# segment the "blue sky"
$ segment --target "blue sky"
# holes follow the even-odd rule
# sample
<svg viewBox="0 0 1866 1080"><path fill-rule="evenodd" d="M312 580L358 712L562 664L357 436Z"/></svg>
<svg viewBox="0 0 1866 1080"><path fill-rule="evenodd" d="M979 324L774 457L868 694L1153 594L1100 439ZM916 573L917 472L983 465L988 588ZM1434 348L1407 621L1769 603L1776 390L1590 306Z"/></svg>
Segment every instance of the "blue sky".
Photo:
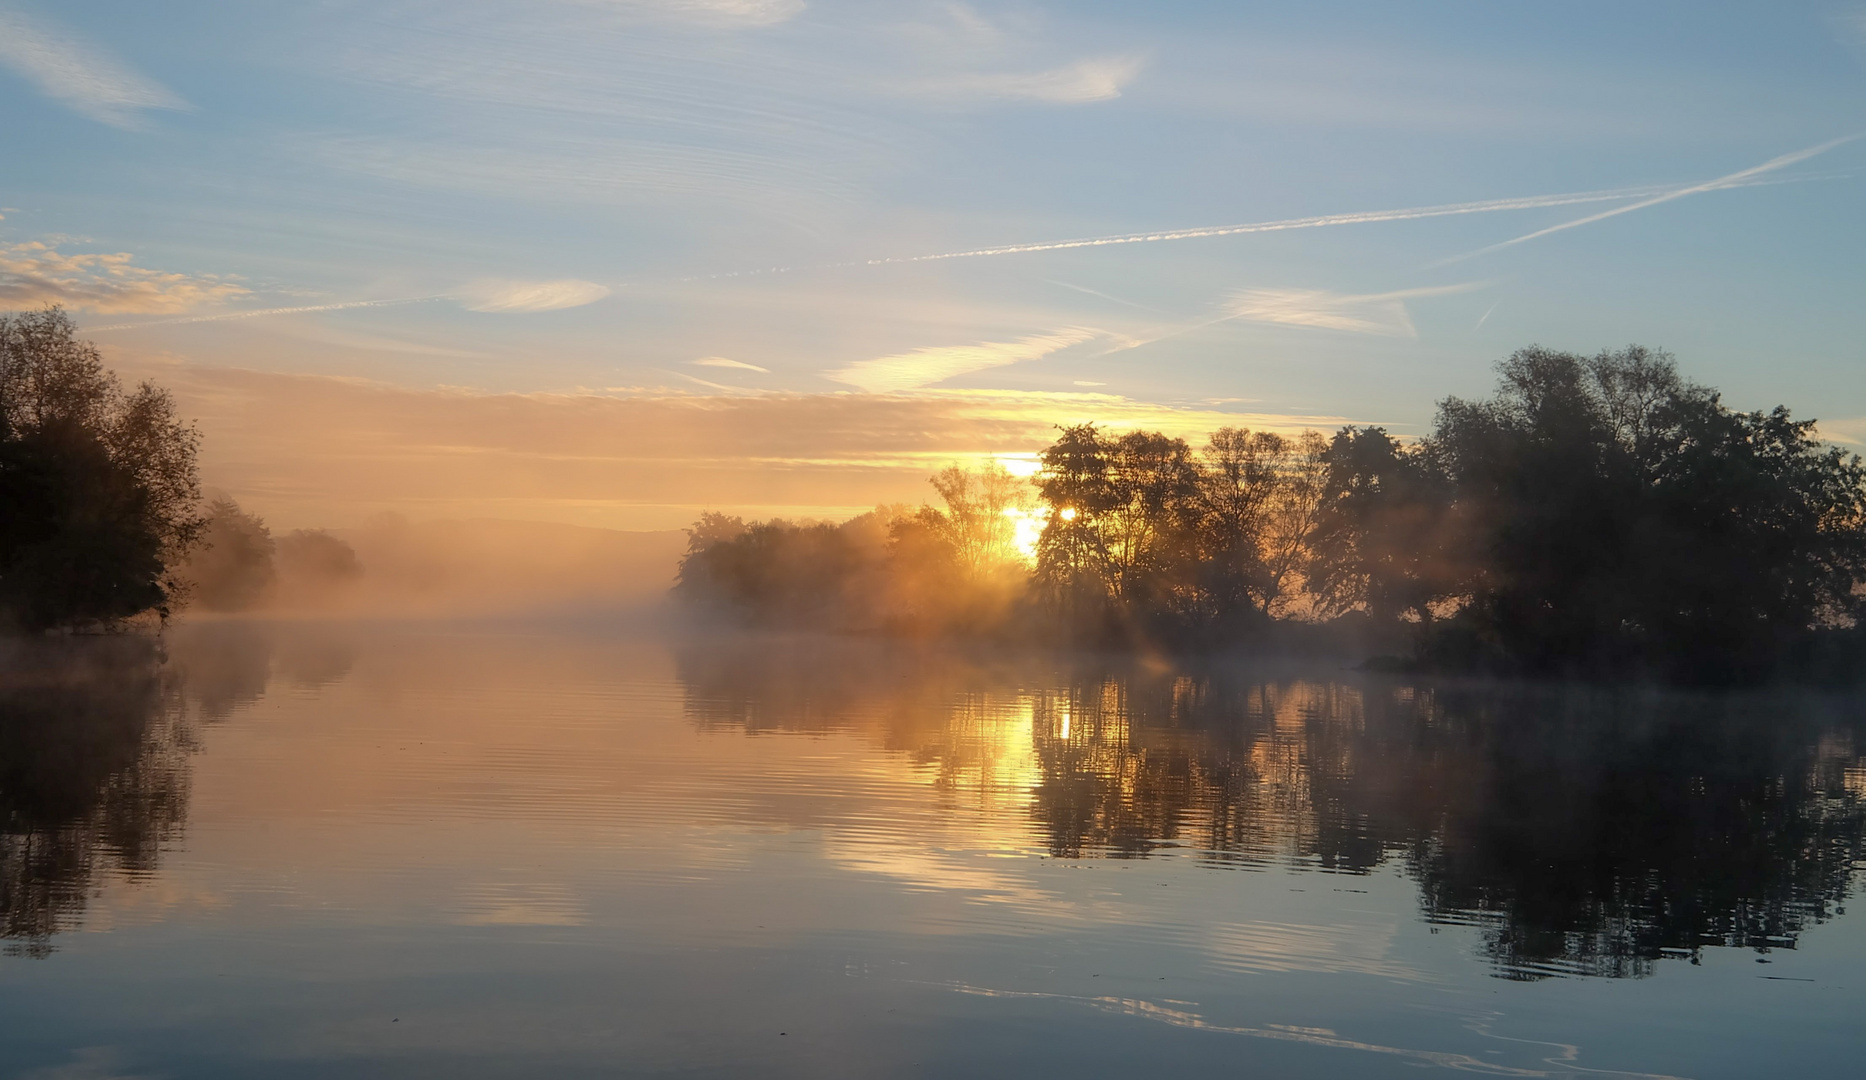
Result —
<svg viewBox="0 0 1866 1080"><path fill-rule="evenodd" d="M239 414L291 408L293 382L245 383L236 407L222 371L367 383L420 411L475 394L641 399L841 396L1012 401L1041 417L1131 419L1180 409L1190 431L1220 412L1325 424L1352 418L1419 432L1442 395L1484 393L1496 359L1529 342L1589 352L1634 341L1674 350L1685 370L1744 408L1784 402L1838 438L1866 438L1866 140L1828 144L1866 131L1866 6L1831 3L850 4L826 0L575 0L163 5L0 0L0 306L63 301L127 369L164 372L232 448ZM287 514L346 513L332 490L311 498L246 449L209 457L231 485ZM923 256L1313 217L1306 227L927 259ZM671 520L686 510L662 497L648 518L517 504L510 512L612 523ZM799 461L863 453L851 445L752 458ZM1626 211L1500 248L1501 243L1614 210ZM1004 452L1020 437L1002 433L972 441ZM1457 213L1383 213L1478 203Z"/></svg>

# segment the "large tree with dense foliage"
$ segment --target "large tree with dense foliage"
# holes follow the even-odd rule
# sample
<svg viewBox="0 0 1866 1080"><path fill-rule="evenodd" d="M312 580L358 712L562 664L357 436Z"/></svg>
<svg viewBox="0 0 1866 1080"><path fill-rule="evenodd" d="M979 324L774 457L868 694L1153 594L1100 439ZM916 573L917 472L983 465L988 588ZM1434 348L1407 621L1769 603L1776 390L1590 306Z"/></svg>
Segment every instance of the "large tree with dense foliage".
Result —
<svg viewBox="0 0 1866 1080"><path fill-rule="evenodd" d="M1685 677L1765 671L1817 626L1852 621L1860 612L1859 584L1866 579L1866 471L1858 457L1820 443L1810 421L1794 421L1783 407L1766 412L1734 412L1713 391L1681 380L1669 356L1637 348L1585 357L1532 347L1501 363L1499 392L1489 401L1446 400L1420 456L1450 487L1461 549L1461 601L1478 645L1515 666L1554 670L1605 670L1652 665Z"/></svg>
<svg viewBox="0 0 1866 1080"><path fill-rule="evenodd" d="M146 382L127 392L104 366L95 347L77 338L72 323L61 309L0 317L0 619L25 629L110 624L152 609L166 616L180 591L169 570L196 540L204 523L198 512L197 433L178 419L168 392Z"/></svg>

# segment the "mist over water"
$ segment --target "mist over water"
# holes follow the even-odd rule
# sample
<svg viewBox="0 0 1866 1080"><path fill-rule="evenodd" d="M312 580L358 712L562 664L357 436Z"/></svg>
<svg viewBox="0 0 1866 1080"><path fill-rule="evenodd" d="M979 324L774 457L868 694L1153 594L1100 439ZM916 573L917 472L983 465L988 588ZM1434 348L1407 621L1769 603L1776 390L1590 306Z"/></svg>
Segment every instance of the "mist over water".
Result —
<svg viewBox="0 0 1866 1080"><path fill-rule="evenodd" d="M1192 665L1078 654L928 648L843 638L603 632L561 624L269 622L231 619L180 625L158 647L124 638L35 643L0 685L0 798L5 799L1 1056L14 1074L78 1066L191 1075L529 1075L681 1070L779 1075L1129 1073L1242 1065L1277 1075L1410 1076L1420 1066L1511 1074L1850 1075L1866 937L1847 908L1866 860L1866 710L1857 699L1795 693L1708 694L1395 679L1294 662Z"/></svg>

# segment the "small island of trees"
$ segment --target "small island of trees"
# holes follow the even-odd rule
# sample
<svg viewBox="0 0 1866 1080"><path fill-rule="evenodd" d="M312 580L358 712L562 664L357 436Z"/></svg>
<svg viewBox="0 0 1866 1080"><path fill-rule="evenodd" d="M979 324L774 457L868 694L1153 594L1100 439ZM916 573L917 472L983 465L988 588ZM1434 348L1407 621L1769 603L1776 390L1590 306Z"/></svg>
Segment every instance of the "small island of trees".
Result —
<svg viewBox="0 0 1866 1080"><path fill-rule="evenodd" d="M349 544L321 530L296 530L275 540L263 522L224 496L204 500L197 469L198 431L179 419L168 391L147 382L126 391L92 344L79 339L68 314L55 307L36 312L0 316L0 631L29 632L120 629L141 620L165 621L186 602L214 612L246 611L279 594L282 583L324 589L361 572Z"/></svg>
<svg viewBox="0 0 1866 1080"><path fill-rule="evenodd" d="M1731 410L1714 390L1683 380L1668 354L1634 347L1591 357L1530 347L1500 363L1498 392L1487 401L1443 400L1429 434L1407 443L1379 427L1344 427L1331 438L1225 428L1198 447L1154 431L1115 435L1088 424L1063 429L1028 483L993 464L934 477L944 508L885 507L840 524L745 521L709 512L693 527L676 590L690 604L762 626L1033 639L1110 647L1206 648L1254 642L1376 648L1411 666L1498 673L1740 682L1787 673L1855 679L1866 662L1858 620L1866 603L1866 467L1780 407L1763 413ZM1035 543L1017 544L1021 522Z"/></svg>

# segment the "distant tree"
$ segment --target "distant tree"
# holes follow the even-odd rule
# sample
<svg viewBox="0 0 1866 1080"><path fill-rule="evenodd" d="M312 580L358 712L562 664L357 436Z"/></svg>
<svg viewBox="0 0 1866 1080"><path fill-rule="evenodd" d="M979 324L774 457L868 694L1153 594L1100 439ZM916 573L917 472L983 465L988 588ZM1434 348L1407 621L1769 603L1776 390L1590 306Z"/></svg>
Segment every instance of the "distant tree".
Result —
<svg viewBox="0 0 1866 1080"><path fill-rule="evenodd" d="M690 532L689 550L681 561L675 592L692 603L732 613L759 625L837 628L872 626L882 618L889 527L902 511L883 508L841 524L795 524L781 519L749 524L721 515L708 515Z"/></svg>
<svg viewBox="0 0 1866 1080"><path fill-rule="evenodd" d="M1212 434L1198 461L1200 507L1196 508L1200 589L1206 603L1218 612L1251 609L1262 615L1281 614L1291 585L1303 580L1303 563L1323 505L1328 471L1325 440L1312 430L1293 439L1273 432L1226 427Z"/></svg>
<svg viewBox="0 0 1866 1080"><path fill-rule="evenodd" d="M930 481L946 506L924 519L925 523L945 534L960 565L972 579L989 578L1018 561L1015 515L1029 509L1031 490L1028 482L1011 474L1001 463L993 461L971 470L955 465L938 472Z"/></svg>
<svg viewBox="0 0 1866 1080"><path fill-rule="evenodd" d="M277 539L274 561L279 581L287 602L321 602L330 598L332 593L362 577L363 568L354 547L323 529L297 529Z"/></svg>
<svg viewBox="0 0 1866 1080"><path fill-rule="evenodd" d="M263 520L242 510L232 498L222 497L210 501L200 540L179 572L191 585L192 599L208 611L236 613L257 606L277 579L274 558L276 546Z"/></svg>
<svg viewBox="0 0 1866 1080"><path fill-rule="evenodd" d="M152 609L166 618L182 591L170 572L197 539L206 521L198 513L197 432L177 419L169 394L147 382L126 393L93 346L77 339L70 318L57 307L40 312L0 317L0 618L30 631L59 626L108 625Z"/></svg>

